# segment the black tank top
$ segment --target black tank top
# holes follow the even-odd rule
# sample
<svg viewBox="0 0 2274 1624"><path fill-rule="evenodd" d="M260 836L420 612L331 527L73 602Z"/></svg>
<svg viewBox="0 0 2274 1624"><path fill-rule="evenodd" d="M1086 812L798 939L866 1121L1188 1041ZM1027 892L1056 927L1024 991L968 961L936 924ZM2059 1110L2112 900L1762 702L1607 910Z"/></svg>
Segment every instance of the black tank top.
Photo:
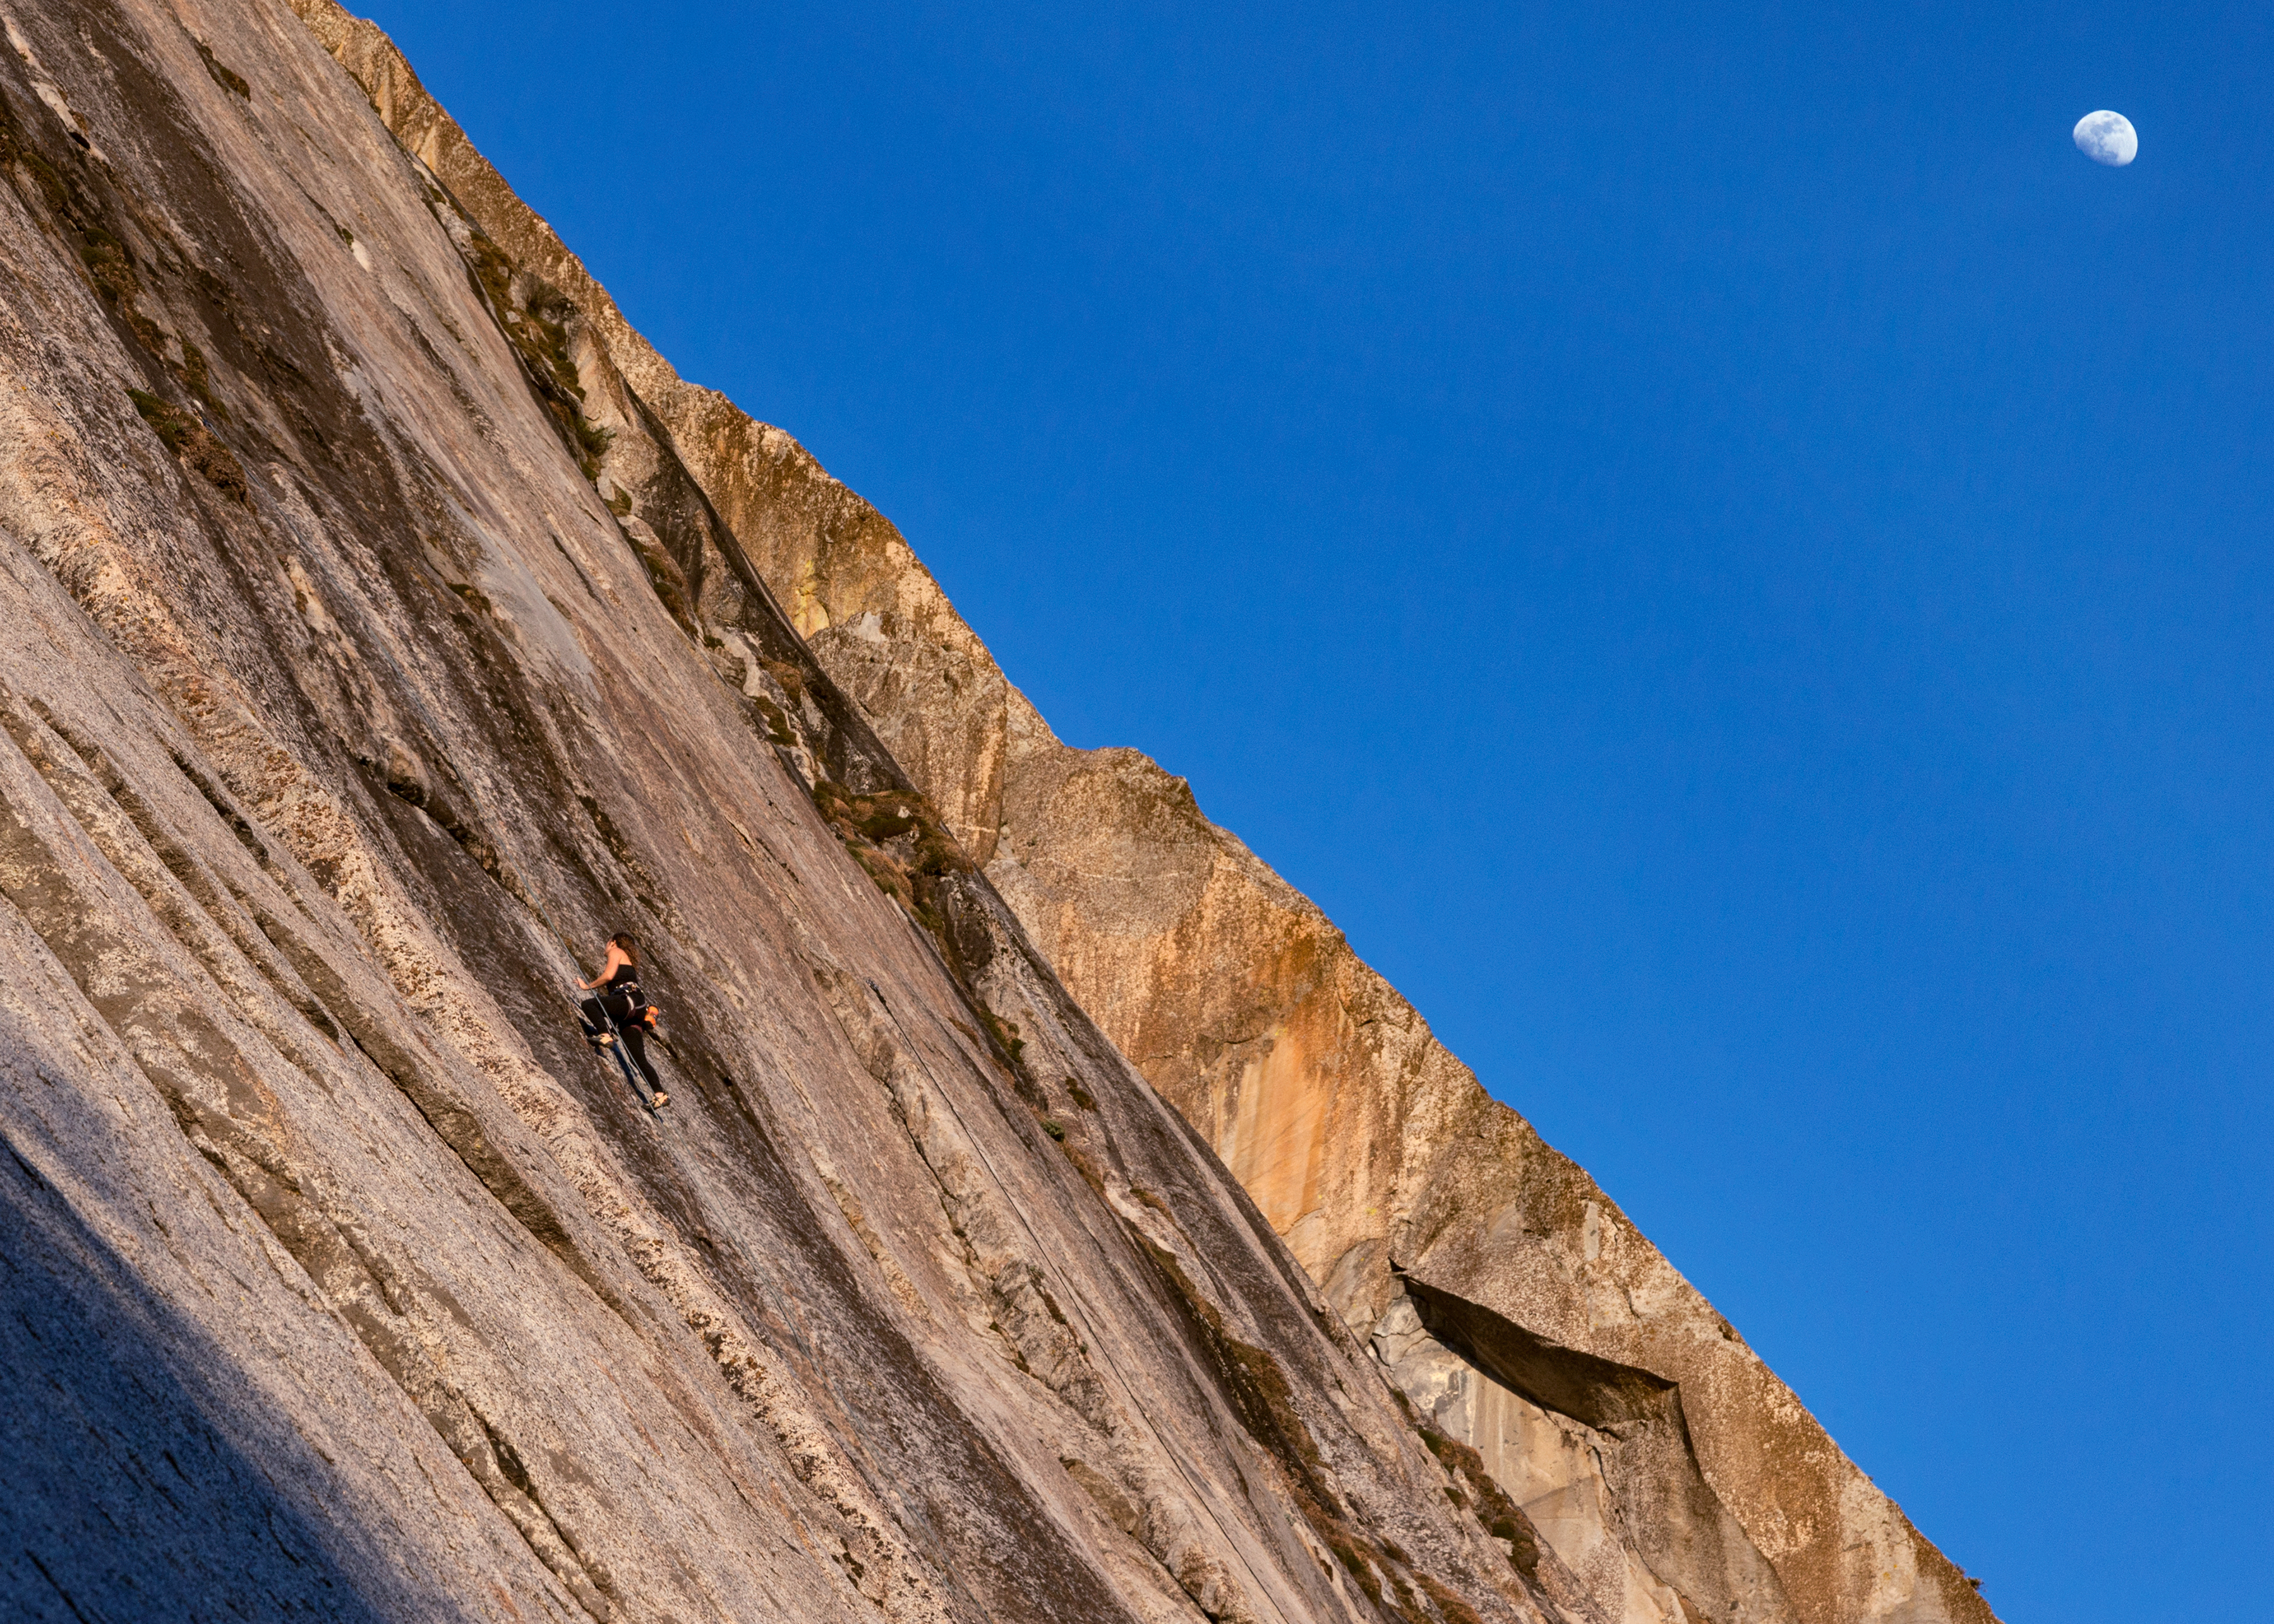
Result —
<svg viewBox="0 0 2274 1624"><path fill-rule="evenodd" d="M637 968L629 963L619 966L604 984L608 990L621 992L636 992L640 989Z"/></svg>

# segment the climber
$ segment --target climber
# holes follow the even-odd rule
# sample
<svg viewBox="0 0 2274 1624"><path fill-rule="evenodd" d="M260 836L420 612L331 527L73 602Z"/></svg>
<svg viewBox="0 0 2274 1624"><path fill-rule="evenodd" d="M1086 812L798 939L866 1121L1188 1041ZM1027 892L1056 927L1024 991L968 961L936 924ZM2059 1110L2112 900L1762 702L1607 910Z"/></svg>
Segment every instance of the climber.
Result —
<svg viewBox="0 0 2274 1624"><path fill-rule="evenodd" d="M602 989L598 996L585 997L580 1004L585 1035L596 1050L606 1050L621 1042L646 1083L646 1102L652 1110L666 1107L670 1100L645 1052L645 1037L656 1025L656 1007L645 1000L639 983L636 939L629 932L618 932L608 940L606 961L599 977L577 983L580 990ZM626 1068L627 1081L633 1083L636 1093L642 1092L629 1068Z"/></svg>

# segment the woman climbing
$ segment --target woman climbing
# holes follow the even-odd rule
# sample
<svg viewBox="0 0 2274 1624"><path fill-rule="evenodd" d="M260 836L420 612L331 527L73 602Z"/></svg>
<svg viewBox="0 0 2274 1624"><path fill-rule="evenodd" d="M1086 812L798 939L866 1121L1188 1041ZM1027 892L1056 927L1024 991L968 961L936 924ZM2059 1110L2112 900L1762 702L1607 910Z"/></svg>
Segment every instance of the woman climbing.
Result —
<svg viewBox="0 0 2274 1624"><path fill-rule="evenodd" d="M645 1079L651 1109L666 1106L670 1096L662 1090L657 1072L645 1055L644 1039L655 1022L655 1008L645 1000L639 983L636 939L629 932L618 932L608 940L606 962L598 978L578 983L580 990L601 989L598 996L585 998L581 1004L585 1034L597 1049L612 1046L620 1032L640 1076Z"/></svg>

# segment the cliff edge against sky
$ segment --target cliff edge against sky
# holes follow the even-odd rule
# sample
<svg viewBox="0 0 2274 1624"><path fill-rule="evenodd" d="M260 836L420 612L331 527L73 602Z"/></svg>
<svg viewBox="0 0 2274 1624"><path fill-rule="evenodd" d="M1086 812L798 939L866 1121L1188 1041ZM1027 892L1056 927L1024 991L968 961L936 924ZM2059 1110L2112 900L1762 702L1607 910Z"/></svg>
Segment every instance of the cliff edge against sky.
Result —
<svg viewBox="0 0 2274 1624"><path fill-rule="evenodd" d="M1725 1620L1982 1620L1989 1610L1586 1177L1483 1092L1312 908L1134 752L1068 750L1009 684L892 528L780 433L678 379L430 100L382 34L321 0L12 4L1 64L1 584L13 635L0 653L6 1365L17 1373L0 1594L28 1617L238 1609L379 1617ZM651 1118L576 1039L565 990L609 929L646 937L675 1102Z"/></svg>

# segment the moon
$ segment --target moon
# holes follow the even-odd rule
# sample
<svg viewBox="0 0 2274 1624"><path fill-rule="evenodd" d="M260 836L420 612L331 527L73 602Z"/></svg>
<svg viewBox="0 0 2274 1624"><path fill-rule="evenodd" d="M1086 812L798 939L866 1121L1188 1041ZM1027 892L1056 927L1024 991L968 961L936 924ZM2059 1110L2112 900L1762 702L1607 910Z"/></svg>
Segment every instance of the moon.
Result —
<svg viewBox="0 0 2274 1624"><path fill-rule="evenodd" d="M2095 162L2109 167L2122 167L2133 162L2138 152L2138 138L2133 124L2123 115L2109 110L2097 110L2079 120L2073 132L2073 140L2079 150Z"/></svg>

